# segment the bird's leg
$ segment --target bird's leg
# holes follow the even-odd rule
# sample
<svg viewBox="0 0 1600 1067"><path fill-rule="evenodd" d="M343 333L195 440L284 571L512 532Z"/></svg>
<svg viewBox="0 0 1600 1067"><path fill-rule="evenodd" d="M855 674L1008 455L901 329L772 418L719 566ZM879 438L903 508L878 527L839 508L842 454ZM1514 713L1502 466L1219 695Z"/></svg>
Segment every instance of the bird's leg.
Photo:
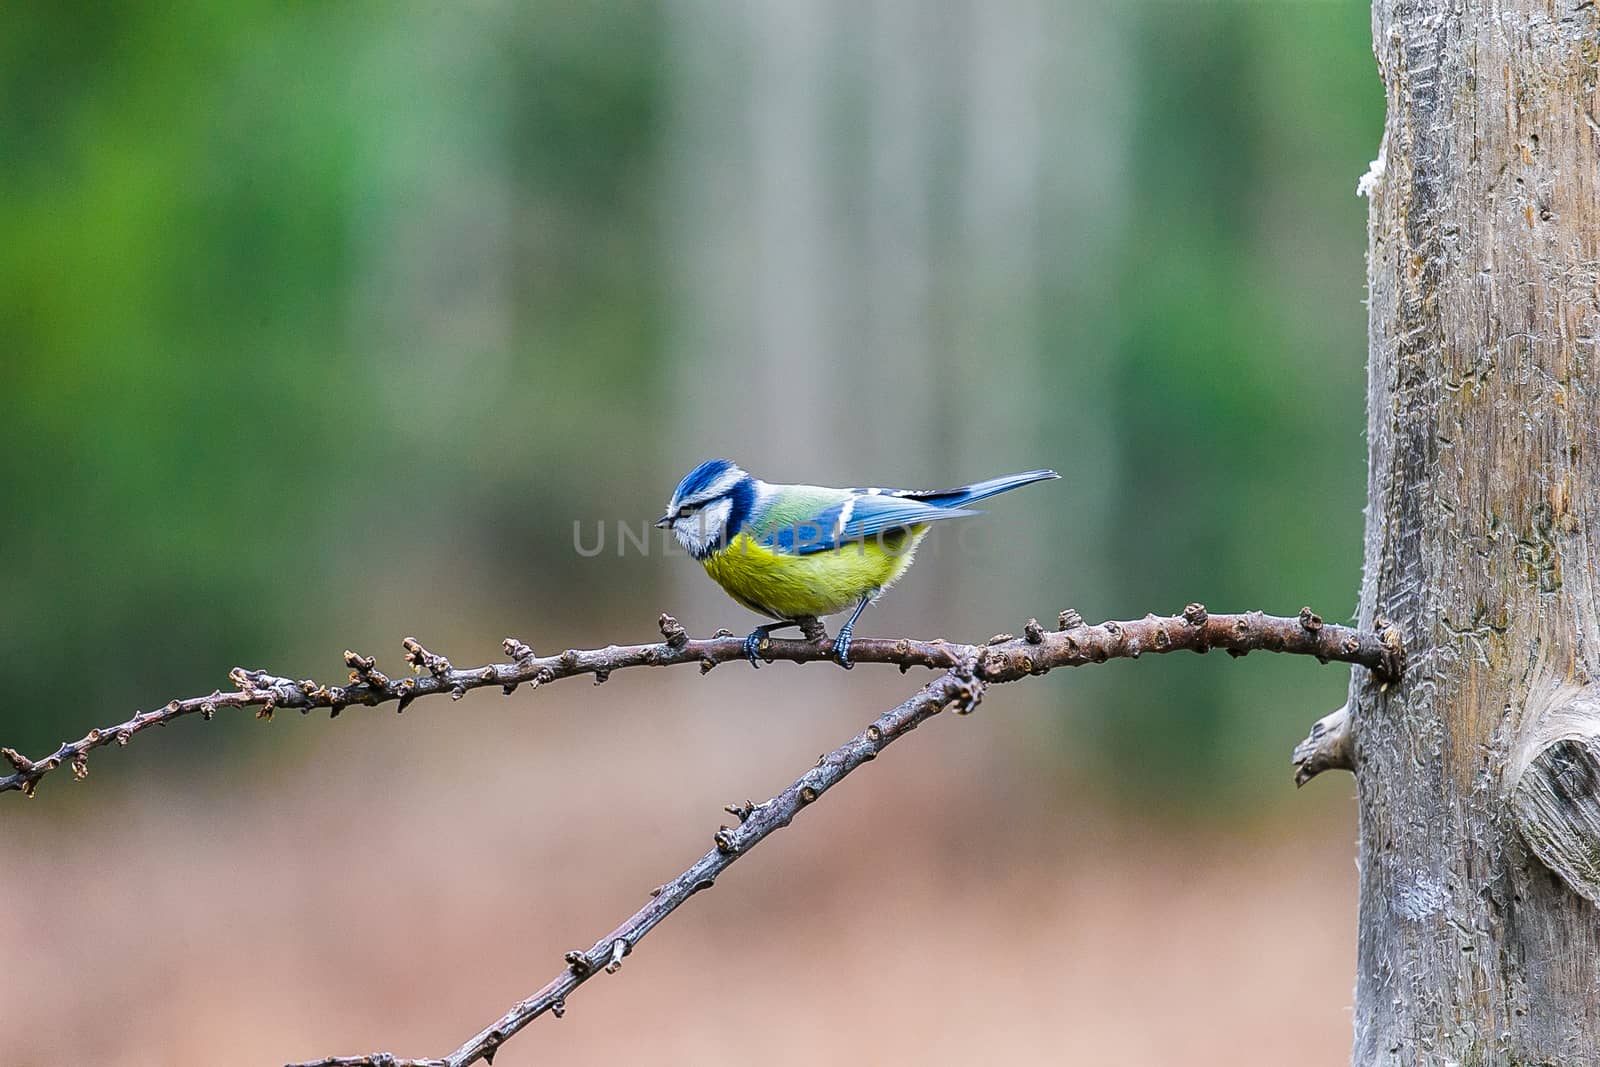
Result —
<svg viewBox="0 0 1600 1067"><path fill-rule="evenodd" d="M858 603L849 618L840 629L833 643L833 653L840 665L849 670L853 665L849 659L849 650L851 643L854 624L865 608L871 601L876 591L863 597Z"/></svg>
<svg viewBox="0 0 1600 1067"><path fill-rule="evenodd" d="M745 638L743 647L745 655L753 667L759 668L758 653L762 644L773 631L801 624L790 620L784 620L777 622L758 626Z"/></svg>
<svg viewBox="0 0 1600 1067"><path fill-rule="evenodd" d="M827 639L827 632L821 621L815 616L797 616L793 623L800 628L805 639L814 642L819 642Z"/></svg>

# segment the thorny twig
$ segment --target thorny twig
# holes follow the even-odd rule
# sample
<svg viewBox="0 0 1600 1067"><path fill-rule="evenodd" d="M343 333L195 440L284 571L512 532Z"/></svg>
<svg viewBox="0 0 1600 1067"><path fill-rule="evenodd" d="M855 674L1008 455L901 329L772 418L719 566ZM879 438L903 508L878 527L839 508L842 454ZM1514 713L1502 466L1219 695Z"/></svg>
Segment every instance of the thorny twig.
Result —
<svg viewBox="0 0 1600 1067"><path fill-rule="evenodd" d="M1292 619L1261 614L1212 615L1200 604L1189 604L1180 615L1089 625L1072 609L1060 613L1057 630L1049 632L1030 618L1020 638L1004 633L981 645L902 639L858 639L852 647L854 661L938 668L945 672L909 700L888 711L766 803L729 806L739 825L719 829L712 849L678 877L658 888L644 907L588 949L567 953L565 968L544 987L443 1059L402 1059L388 1053L326 1058L299 1067L464 1067L481 1059L491 1063L500 1045L541 1014L563 1015L567 996L601 969L613 973L649 931L773 831L788 825L799 811L889 744L953 703L962 715L975 709L987 684L1011 681L1057 668L1185 649L1203 653L1218 647L1237 657L1262 649L1365 665L1381 683L1397 679L1404 666L1400 634L1388 626L1369 632L1325 623L1307 608ZM460 670L410 637L402 645L416 676L391 681L370 657L346 651L349 685L329 686L236 667L231 673L237 691L177 701L64 745L45 759L32 762L9 748L0 750L17 772L0 780L0 791L19 790L30 796L40 778L65 762L83 778L89 750L115 741L123 745L136 732L197 712L208 719L220 708L255 707L257 716L270 719L277 708L328 708L335 717L345 706L396 702L400 712L416 698L448 692L457 699L471 689L498 684L508 694L524 683L533 687L575 675L592 674L598 684L619 668L700 663L703 671L743 656L742 639L723 634L695 641L674 618L661 615L662 643L565 652L544 658L513 637L502 643L510 662ZM760 650L769 661L813 662L831 656L831 644L813 629L804 640L768 640Z"/></svg>
<svg viewBox="0 0 1600 1067"><path fill-rule="evenodd" d="M711 887L718 876L765 837L790 823L798 813L859 766L875 758L888 745L952 704L958 712L970 711L979 701L985 683L976 677L976 664L971 661L948 670L905 702L889 710L840 747L827 754L785 790L764 803L731 809L742 818L738 826L721 828L714 836L714 847L673 880L654 890L648 903L586 950L575 950L566 954L564 968L540 990L512 1007L506 1014L443 1059L401 1059L386 1053L349 1057L331 1057L290 1067L464 1067L481 1059L491 1063L498 1047L543 1013L564 1014L566 997L601 970L612 974L648 932L697 892Z"/></svg>
<svg viewBox="0 0 1600 1067"><path fill-rule="evenodd" d="M405 657L418 676L392 679L377 669L374 658L346 650L349 684L331 685L276 676L262 670L232 669L233 691L173 700L159 709L137 712L124 722L97 729L35 761L7 747L0 751L16 772L0 778L0 792L19 790L30 797L43 776L66 764L78 779L86 777L89 751L112 744L125 745L135 734L197 713L207 719L221 709L254 708L257 718L271 719L278 709L328 709L333 717L351 705L375 706L393 702L402 713L415 699L447 693L457 700L473 689L496 686L508 694L523 684L531 688L569 677L591 674L599 685L617 669L699 663L703 671L743 657L743 640L731 635L692 640L674 618L661 615L662 643L566 651L542 658L515 637L502 642L509 661L459 669L412 638L404 640ZM1262 650L1307 655L1365 666L1382 681L1399 677L1403 657L1399 633L1389 626L1369 631L1325 623L1308 608L1292 619L1259 613L1209 614L1201 604L1190 604L1181 615L1087 625L1074 610L1062 611L1056 632L1046 631L1031 619L1019 639L1005 634L983 646L902 638L857 638L850 648L853 662L946 669L973 659L983 681L1004 682L1054 669L1173 651L1222 649L1235 657ZM825 637L817 640L768 639L761 648L765 660L801 663L829 660L833 650Z"/></svg>

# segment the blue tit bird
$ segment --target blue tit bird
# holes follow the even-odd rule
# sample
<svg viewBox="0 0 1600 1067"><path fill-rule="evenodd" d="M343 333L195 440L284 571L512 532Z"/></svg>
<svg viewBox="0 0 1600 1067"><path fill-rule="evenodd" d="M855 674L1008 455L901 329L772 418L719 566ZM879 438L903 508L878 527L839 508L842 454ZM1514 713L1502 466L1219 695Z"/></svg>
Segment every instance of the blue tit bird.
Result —
<svg viewBox="0 0 1600 1067"><path fill-rule="evenodd" d="M727 459L711 459L699 465L680 481L656 527L670 529L680 544L732 598L753 611L779 621L757 627L745 640L744 652L754 667L761 644L771 632L790 626L805 628L817 618L852 609L833 642L833 655L847 668L853 627L865 607L891 586L911 566L916 548L934 522L979 514L967 505L1031 483L1060 477L1054 470L1037 470L991 479L952 489L832 488L808 485L776 485L757 479Z"/></svg>

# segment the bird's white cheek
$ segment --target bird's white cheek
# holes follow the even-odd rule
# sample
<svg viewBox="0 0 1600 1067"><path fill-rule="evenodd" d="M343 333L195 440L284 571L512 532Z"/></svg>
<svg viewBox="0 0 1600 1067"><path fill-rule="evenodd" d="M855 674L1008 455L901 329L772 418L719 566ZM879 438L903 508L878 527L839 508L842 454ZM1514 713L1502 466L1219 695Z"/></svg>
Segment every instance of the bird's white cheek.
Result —
<svg viewBox="0 0 1600 1067"><path fill-rule="evenodd" d="M707 544L720 538L731 513L732 505L731 500L723 499L701 510L697 517L702 520L700 533L703 539L702 543Z"/></svg>
<svg viewBox="0 0 1600 1067"><path fill-rule="evenodd" d="M694 518L677 519L672 526L672 531L679 544L687 551L694 551L696 546L695 536L697 525Z"/></svg>
<svg viewBox="0 0 1600 1067"><path fill-rule="evenodd" d="M723 500L673 522L672 528L674 535L680 544L689 552L698 554L721 539L724 527L731 512L731 502Z"/></svg>

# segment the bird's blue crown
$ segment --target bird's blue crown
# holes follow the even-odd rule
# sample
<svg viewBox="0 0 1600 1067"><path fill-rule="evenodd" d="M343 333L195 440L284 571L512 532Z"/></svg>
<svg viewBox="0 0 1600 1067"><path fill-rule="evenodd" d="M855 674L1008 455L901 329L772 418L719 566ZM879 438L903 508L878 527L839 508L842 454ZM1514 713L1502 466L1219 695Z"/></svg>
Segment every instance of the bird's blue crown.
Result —
<svg viewBox="0 0 1600 1067"><path fill-rule="evenodd" d="M730 459L715 458L704 461L687 474L680 482L674 494L674 500L681 503L695 499L733 470L743 473Z"/></svg>

